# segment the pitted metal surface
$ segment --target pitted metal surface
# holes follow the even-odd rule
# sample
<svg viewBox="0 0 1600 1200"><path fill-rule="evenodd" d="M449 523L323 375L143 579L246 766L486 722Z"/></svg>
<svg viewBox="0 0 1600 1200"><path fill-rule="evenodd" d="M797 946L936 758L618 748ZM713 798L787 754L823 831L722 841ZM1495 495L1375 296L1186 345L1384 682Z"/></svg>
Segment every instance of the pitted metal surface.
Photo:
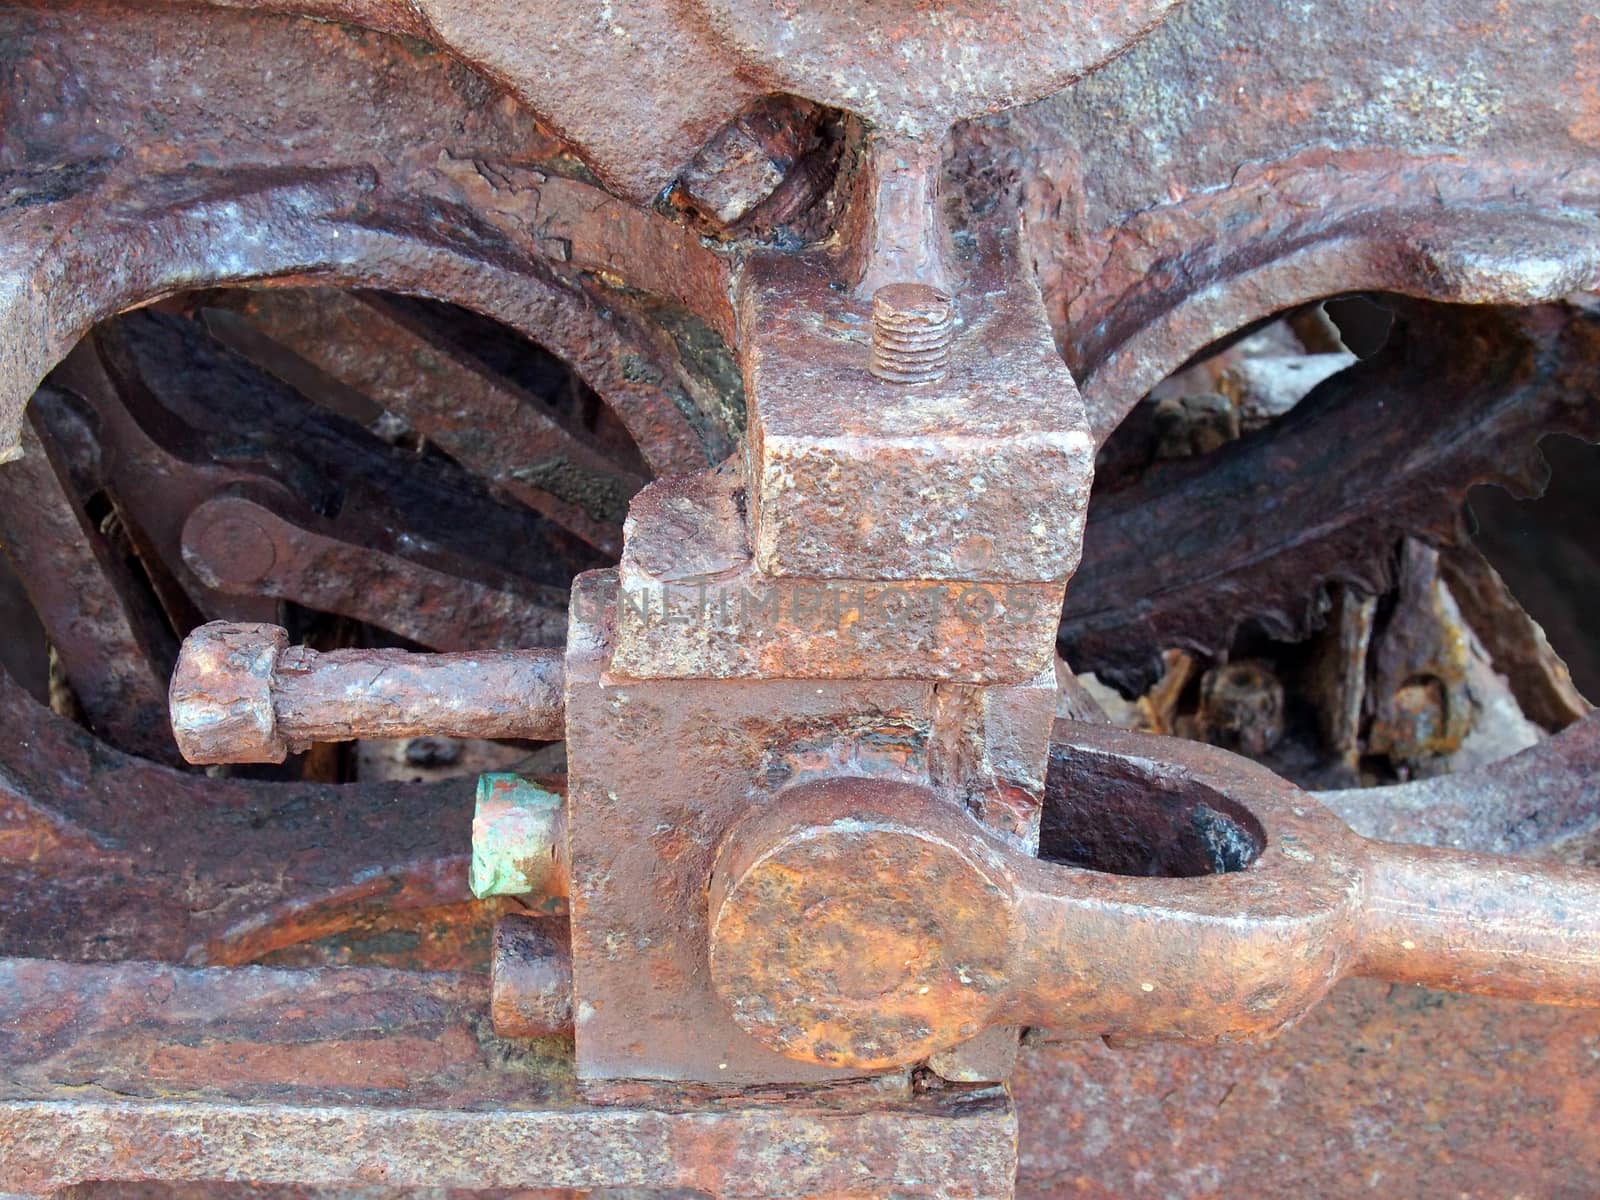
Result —
<svg viewBox="0 0 1600 1200"><path fill-rule="evenodd" d="M1420 1190L1586 1191L1595 1130L1517 1109L1516 1091L1592 1109L1583 1055L1600 1001L1600 873L1586 862L1597 724L1536 626L1470 556L1461 504L1477 484L1538 493L1542 436L1600 434L1592 295L1600 286L1600 90L1591 17L1564 0L1281 8L1250 0L792 6L753 0L565 6L425 0L0 5L0 460L0 540L49 647L49 708L0 679L0 970L14 999L0 1026L0 1191L34 1195L123 1180L297 1188L682 1189L713 1196L1304 1194L1262 1165L1273 1122L1325 1123L1327 1108L1235 1045L1283 1034L1329 1080L1330 1046L1395 1021L1414 995L1498 995L1524 1047L1504 1069L1496 1132L1517 1149L1471 1169L1411 1124ZM1487 655L1528 717L1532 748L1496 764L1389 786L1312 791L1280 748L1316 688L1327 778L1354 781L1363 756L1430 771L1479 730ZM1203 1093L1209 1063L1255 1106L1226 1153L1194 1143L1142 1099ZM1303 389L1240 398L1247 342L1279 335L1326 359ZM1383 293L1388 344L1355 362L1317 302ZM1436 1073L1437 1108L1481 1120L1482 1080L1391 1044L1397 1074ZM1491 1009L1438 996L1442 1032L1497 1054ZM1073 669L1136 696L1142 732L1114 729ZM1390 1159L1324 1139L1327 1176L1376 1181ZM1279 662L1235 653L1267 636L1309 648ZM1120 1106L1103 1054L1137 1054ZM1125 1154L1094 1132L1120 1108Z"/></svg>

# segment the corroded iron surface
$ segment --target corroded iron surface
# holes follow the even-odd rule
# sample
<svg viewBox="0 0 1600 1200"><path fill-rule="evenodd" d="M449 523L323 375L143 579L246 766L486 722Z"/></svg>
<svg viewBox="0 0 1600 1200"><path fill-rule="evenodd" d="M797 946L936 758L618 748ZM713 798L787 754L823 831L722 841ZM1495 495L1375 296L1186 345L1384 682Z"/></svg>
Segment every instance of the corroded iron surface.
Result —
<svg viewBox="0 0 1600 1200"><path fill-rule="evenodd" d="M82 1181L141 1178L470 1187L688 1187L721 1196L768 1195L774 1171L816 1193L868 1196L886 1191L979 1198L1008 1194L1015 1161L1015 1121L1004 1093L936 1095L915 1099L872 1096L679 1108L587 1107L578 1103L559 1043L498 1043L483 1025L488 990L482 977L374 971L199 971L145 964L88 967L5 959L0 970L21 1033L6 1031L0 1080L0 1187L39 1194Z"/></svg>
<svg viewBox="0 0 1600 1200"><path fill-rule="evenodd" d="M1025 1048L1014 1079L1021 1138L1017 1195L1028 1200L1146 1198L1244 1193L1360 1197L1385 1188L1401 1195L1586 1195L1598 1185L1593 1084L1585 1063L1600 1043L1600 1022L1592 1011L1560 1010L1353 980L1341 986L1303 1022L1267 1046L1192 1047L1169 1043L1114 1047L1089 1041Z"/></svg>
<svg viewBox="0 0 1600 1200"><path fill-rule="evenodd" d="M0 599L26 597L36 623L0 648L37 694L0 682L0 1192L174 1181L193 1187L651 1189L702 1195L959 1196L1037 1195L1327 1191L1334 1176L1392 1189L1402 1161L1430 1191L1586 1192L1592 1156L1592 1018L1440 997L1410 984L1573 1006L1600 1002L1600 875L1592 867L1596 721L1541 633L1464 541L1462 501L1480 483L1537 493L1545 434L1600 435L1593 298L1600 279L1600 92L1593 18L1566 0L1272 6L1256 0L883 3L640 0L597 6L434 0L29 1L0 4L0 456ZM1393 327L1368 340L1321 301L1361 292ZM1414 1149L1375 1148L1369 1128L1390 1109ZM1273 1051L1228 1044L1284 1031ZM1355 1057L1387 1037L1379 1070Z"/></svg>
<svg viewBox="0 0 1600 1200"><path fill-rule="evenodd" d="M466 905L471 781L412 786L373 783L348 786L205 779L111 751L4 681L0 688L0 715L8 728L28 731L0 784L5 878L0 924L7 954L78 961L141 960L225 965L248 962L344 933L372 937L375 951L387 930L421 965L463 966L482 958L493 913L476 914Z"/></svg>
<svg viewBox="0 0 1600 1200"><path fill-rule="evenodd" d="M289 647L286 631L274 626L214 622L200 627L187 638L174 671L170 696L174 735L186 759L193 763L282 762L290 749L363 737L410 737L429 734L461 737L559 739L563 728L561 656L542 650L421 655L398 650L348 650L319 653L306 647Z"/></svg>

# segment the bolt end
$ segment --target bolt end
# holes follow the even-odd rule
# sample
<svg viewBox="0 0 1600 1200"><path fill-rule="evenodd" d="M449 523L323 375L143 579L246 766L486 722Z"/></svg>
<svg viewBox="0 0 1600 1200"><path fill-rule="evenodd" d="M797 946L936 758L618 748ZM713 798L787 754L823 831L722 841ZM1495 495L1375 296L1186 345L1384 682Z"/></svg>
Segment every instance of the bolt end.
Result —
<svg viewBox="0 0 1600 1200"><path fill-rule="evenodd" d="M937 381L944 376L948 367L948 353L954 330L954 309L950 296L927 284L897 283L883 286L874 293L872 312L872 346L869 369L874 376L887 382L907 384Z"/></svg>
<svg viewBox="0 0 1600 1200"><path fill-rule="evenodd" d="M501 895L541 897L549 912L563 911L568 889L566 863L565 802L563 798L513 774L485 774L479 777L473 826L469 887L479 900Z"/></svg>
<svg viewBox="0 0 1600 1200"><path fill-rule="evenodd" d="M570 941L564 922L549 922L521 914L510 914L500 919L495 929L491 975L491 1019L498 1036L509 1038L532 1038L572 1035L573 1007Z"/></svg>

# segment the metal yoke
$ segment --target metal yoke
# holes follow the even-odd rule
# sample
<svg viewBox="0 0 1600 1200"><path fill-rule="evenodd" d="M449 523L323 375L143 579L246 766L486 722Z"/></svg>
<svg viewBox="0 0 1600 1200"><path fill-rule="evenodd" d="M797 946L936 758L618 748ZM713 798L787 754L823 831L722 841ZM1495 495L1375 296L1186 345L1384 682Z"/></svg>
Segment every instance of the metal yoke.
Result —
<svg viewBox="0 0 1600 1200"><path fill-rule="evenodd" d="M1079 395L1053 346L1037 291L1010 238L990 237L961 269L946 371L922 383L888 382L869 373L873 324L868 302L833 286L824 261L757 258L743 272L740 313L751 421L742 466L652 484L634 503L621 568L578 580L566 661L577 1058L584 1079L655 1078L732 1085L824 1079L841 1072L778 1057L740 1031L709 985L705 890L713 856L730 823L799 782L858 775L920 785L973 812L1027 854L1035 848L1055 701L1054 634L1064 583L1076 563L1094 453ZM1003 1072L1004 1063L948 1065L962 1078Z"/></svg>
<svg viewBox="0 0 1600 1200"><path fill-rule="evenodd" d="M734 304L749 417L741 460L697 477L659 480L633 501L620 568L579 578L574 588L566 668L576 1070L586 1083L650 1078L723 1087L826 1080L862 1071L781 1056L743 1031L711 985L706 894L713 858L730 825L798 783L845 777L880 778L923 787L971 811L1024 854L1035 850L1055 701L1054 638L1064 586L1077 564L1095 452L1083 403L1056 347L1014 211L1003 198L984 224L950 236L939 197L943 136L954 121L1047 91L1086 59L1103 58L1102 31L1058 27L1046 10L1020 3L997 14L996 36L1045 35L994 78L978 71L934 98L855 46L837 18L809 44L820 59L794 84L801 95L859 110L874 126L837 244L801 255L755 252L736 274ZM1016 1030L989 1035L935 1064L952 1079L1003 1079L1016 1051ZM758 6L722 12L740 52L792 73L790 55L768 56ZM959 32L927 26L930 53Z"/></svg>

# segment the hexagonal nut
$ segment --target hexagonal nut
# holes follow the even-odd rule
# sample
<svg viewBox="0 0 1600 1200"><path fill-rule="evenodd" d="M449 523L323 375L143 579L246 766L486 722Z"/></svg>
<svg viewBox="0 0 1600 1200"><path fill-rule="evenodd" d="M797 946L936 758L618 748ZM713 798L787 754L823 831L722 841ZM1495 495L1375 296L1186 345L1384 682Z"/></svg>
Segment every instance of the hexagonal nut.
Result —
<svg viewBox="0 0 1600 1200"><path fill-rule="evenodd" d="M565 912L568 887L565 798L515 774L493 773L479 776L473 824L469 887L479 900L501 895L534 897L541 912Z"/></svg>
<svg viewBox="0 0 1600 1200"><path fill-rule="evenodd" d="M272 699L272 676L280 654L288 645L288 633L279 626L254 623L211 622L193 631L184 641L169 689L170 720L180 752L188 762L198 765L230 763L279 763L286 758L288 747L278 731Z"/></svg>

